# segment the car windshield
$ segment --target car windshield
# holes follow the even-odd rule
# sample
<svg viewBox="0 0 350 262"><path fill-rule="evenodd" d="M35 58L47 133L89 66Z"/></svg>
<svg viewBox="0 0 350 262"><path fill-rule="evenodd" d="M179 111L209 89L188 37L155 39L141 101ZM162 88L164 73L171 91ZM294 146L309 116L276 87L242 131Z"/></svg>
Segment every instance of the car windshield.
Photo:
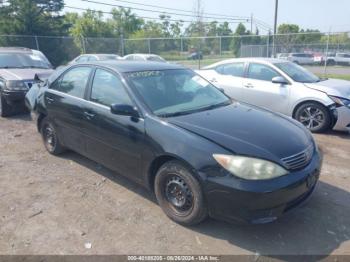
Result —
<svg viewBox="0 0 350 262"><path fill-rule="evenodd" d="M0 68L41 68L48 69L50 68L47 62L37 55L26 53L20 54L22 53L3 53L1 54L0 55Z"/></svg>
<svg viewBox="0 0 350 262"><path fill-rule="evenodd" d="M284 72L295 81L297 82L306 83L313 83L321 81L321 79L309 71L302 67L294 63L290 62L284 62L282 63L275 63L274 65L280 69Z"/></svg>
<svg viewBox="0 0 350 262"><path fill-rule="evenodd" d="M146 71L127 73L126 76L130 83L137 91L154 114L161 117L167 117L188 114L200 111L208 110L231 104L231 100L219 90L211 84L190 70L184 69L178 69L174 70Z"/></svg>

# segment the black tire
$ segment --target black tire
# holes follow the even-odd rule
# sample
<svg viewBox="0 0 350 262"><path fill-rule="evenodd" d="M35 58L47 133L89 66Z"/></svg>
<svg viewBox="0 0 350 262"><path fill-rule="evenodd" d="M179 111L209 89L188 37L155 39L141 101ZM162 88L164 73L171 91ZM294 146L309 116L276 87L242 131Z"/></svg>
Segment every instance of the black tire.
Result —
<svg viewBox="0 0 350 262"><path fill-rule="evenodd" d="M6 117L11 116L12 112L12 108L11 107L7 102L1 94L0 96L0 111L1 111L0 113L1 117Z"/></svg>
<svg viewBox="0 0 350 262"><path fill-rule="evenodd" d="M40 130L43 140L46 149L50 154L54 155L58 155L65 151L65 149L60 142L58 136L57 137L57 132L54 125L46 118L45 118L41 121L41 125Z"/></svg>
<svg viewBox="0 0 350 262"><path fill-rule="evenodd" d="M205 202L203 193L199 182L187 168L178 161L174 160L165 163L158 171L156 175L154 184L156 197L160 206L166 215L177 223L187 226L198 224L204 220L208 216L207 206Z"/></svg>
<svg viewBox="0 0 350 262"><path fill-rule="evenodd" d="M318 133L319 132L323 132L330 128L331 122L331 118L329 110L324 106L316 102L309 102L304 104L303 104L297 108L294 118L301 123L312 132Z"/></svg>

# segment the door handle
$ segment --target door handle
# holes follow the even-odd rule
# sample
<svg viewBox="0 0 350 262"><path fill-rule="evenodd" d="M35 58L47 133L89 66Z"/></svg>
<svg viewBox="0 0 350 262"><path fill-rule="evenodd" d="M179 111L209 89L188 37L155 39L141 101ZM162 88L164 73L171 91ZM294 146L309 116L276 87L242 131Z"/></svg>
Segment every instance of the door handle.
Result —
<svg viewBox="0 0 350 262"><path fill-rule="evenodd" d="M46 97L46 101L50 104L54 102L54 99L49 97Z"/></svg>
<svg viewBox="0 0 350 262"><path fill-rule="evenodd" d="M249 88L254 88L253 84L249 83L248 83L244 85L244 87Z"/></svg>
<svg viewBox="0 0 350 262"><path fill-rule="evenodd" d="M85 118L89 120L93 118L93 117L96 115L90 112L85 111L84 114Z"/></svg>

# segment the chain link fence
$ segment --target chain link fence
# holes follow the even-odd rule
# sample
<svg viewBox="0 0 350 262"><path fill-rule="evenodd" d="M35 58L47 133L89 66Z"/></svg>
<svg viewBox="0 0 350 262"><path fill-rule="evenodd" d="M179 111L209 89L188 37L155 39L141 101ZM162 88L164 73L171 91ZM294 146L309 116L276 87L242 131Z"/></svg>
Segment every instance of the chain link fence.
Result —
<svg viewBox="0 0 350 262"><path fill-rule="evenodd" d="M323 33L315 32L305 32L296 34L225 36L195 37L133 39L111 38L73 37L41 36L0 35L0 46L18 46L25 47L42 51L48 58L54 66L65 64L77 56L84 53L109 53L118 54L122 56L133 53L150 53L159 55L169 61L183 64L196 69L201 67L223 59L238 57L278 57L287 59L291 53L299 53L300 57L304 54L310 58L309 63L316 64L327 66L327 61L332 57L343 56L347 57L350 53L350 32ZM337 64L337 61L328 64L329 65Z"/></svg>

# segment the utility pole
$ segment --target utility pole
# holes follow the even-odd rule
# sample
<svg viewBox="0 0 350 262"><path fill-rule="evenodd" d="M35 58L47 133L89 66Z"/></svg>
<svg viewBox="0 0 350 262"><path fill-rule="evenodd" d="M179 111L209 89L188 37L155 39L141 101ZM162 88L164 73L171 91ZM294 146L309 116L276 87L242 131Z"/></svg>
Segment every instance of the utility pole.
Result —
<svg viewBox="0 0 350 262"><path fill-rule="evenodd" d="M275 40L277 32L277 26L278 10L278 0L275 0L275 6L274 23L274 27L273 44L273 57L277 56L276 55L276 51Z"/></svg>
<svg viewBox="0 0 350 262"><path fill-rule="evenodd" d="M250 30L252 34L253 32L253 13L251 13L250 24Z"/></svg>

